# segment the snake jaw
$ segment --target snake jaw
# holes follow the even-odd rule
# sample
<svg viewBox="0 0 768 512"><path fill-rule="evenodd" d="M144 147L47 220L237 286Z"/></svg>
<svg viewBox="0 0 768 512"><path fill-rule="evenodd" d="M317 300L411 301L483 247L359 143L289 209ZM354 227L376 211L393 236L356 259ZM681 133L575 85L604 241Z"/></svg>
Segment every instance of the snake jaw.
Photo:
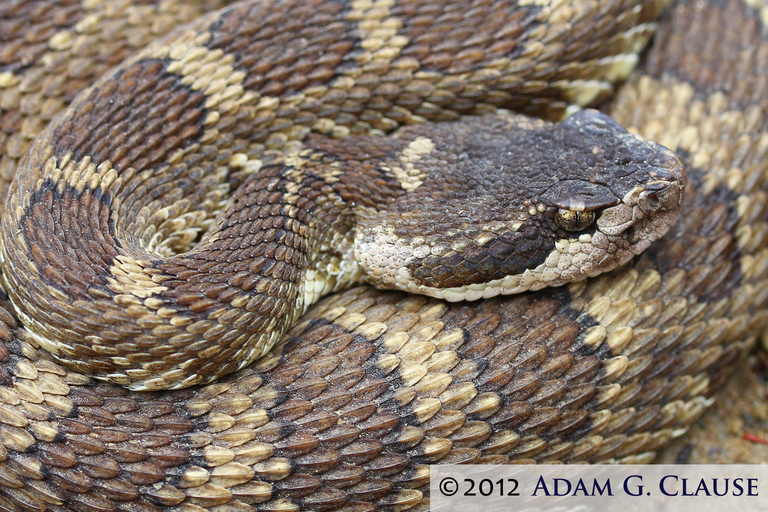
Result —
<svg viewBox="0 0 768 512"><path fill-rule="evenodd" d="M632 226L634 221L633 208L624 202L616 206L606 209L600 216L597 221L597 226L600 232L613 236L618 236Z"/></svg>
<svg viewBox="0 0 768 512"><path fill-rule="evenodd" d="M648 159L653 168L648 171L650 181L636 185L625 194L618 205L605 209L597 220L597 226L600 232L610 236L619 236L623 234L630 243L630 250L636 255L641 253L654 241L664 235L677 219L683 198L683 192L687 179L685 168L679 156L672 151L661 145L637 135L632 135L639 141L647 145L656 152Z"/></svg>
<svg viewBox="0 0 768 512"><path fill-rule="evenodd" d="M647 218L657 215L662 215L666 212L677 212L681 204L683 184L676 182L666 182L658 181L642 186L638 185L629 192L623 199L622 204L606 209L597 220L598 229L603 233L613 236L618 236ZM659 232L659 236L664 234Z"/></svg>

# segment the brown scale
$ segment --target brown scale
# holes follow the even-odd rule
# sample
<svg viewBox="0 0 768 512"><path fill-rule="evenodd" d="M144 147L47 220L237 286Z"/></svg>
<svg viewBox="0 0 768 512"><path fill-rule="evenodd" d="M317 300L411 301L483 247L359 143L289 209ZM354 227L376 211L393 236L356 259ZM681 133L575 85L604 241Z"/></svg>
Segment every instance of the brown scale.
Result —
<svg viewBox="0 0 768 512"><path fill-rule="evenodd" d="M676 60L675 42L651 51L652 75L633 79L623 90L612 113L648 136L658 135L660 123L690 129L673 131L665 143L691 153L687 160L698 168L678 230L624 270L568 289L480 303L449 305L428 299L359 288L327 299L313 310L272 356L220 383L193 390L159 394L130 393L119 387L95 383L50 361L8 311L0 307L0 379L0 506L7 510L158 510L183 503L193 511L226 504L235 510L321 509L370 510L377 508L427 510L428 462L460 462L645 460L702 412L710 395L764 329L768 276L765 234L765 146L761 141L766 115L760 107L739 118L751 106L764 104L760 92L726 87L717 70L688 90L671 69L661 74L658 59ZM661 26L662 33L701 34L693 46L697 51L736 32L755 51L742 53L742 59L757 59L755 69L765 67L763 29L750 9L733 0L724 6L683 1ZM734 183L743 200L739 212L730 203L737 195L725 186ZM726 230L734 225L751 227L736 236ZM705 117L709 131L692 134ZM710 30L699 30L713 19L723 20ZM538 428L554 424L568 435ZM732 58L713 62L731 67Z"/></svg>

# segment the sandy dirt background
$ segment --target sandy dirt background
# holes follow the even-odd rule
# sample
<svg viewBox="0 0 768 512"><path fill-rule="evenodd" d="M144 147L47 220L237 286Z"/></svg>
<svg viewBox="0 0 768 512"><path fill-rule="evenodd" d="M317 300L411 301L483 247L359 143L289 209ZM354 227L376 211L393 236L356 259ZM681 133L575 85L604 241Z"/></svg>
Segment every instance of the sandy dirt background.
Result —
<svg viewBox="0 0 768 512"><path fill-rule="evenodd" d="M719 464L732 463L768 463L768 445L755 440L754 437L768 442L768 354L763 348L753 352L741 366L734 373L726 386L715 395L716 401L691 428L687 434L678 439L657 455L656 463L715 463Z"/></svg>

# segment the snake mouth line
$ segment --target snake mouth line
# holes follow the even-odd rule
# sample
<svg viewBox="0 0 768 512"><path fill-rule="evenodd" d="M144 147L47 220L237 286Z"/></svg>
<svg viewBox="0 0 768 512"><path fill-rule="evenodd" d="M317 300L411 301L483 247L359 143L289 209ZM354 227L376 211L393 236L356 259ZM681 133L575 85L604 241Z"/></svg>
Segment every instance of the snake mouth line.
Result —
<svg viewBox="0 0 768 512"><path fill-rule="evenodd" d="M597 217L595 231L560 240L543 263L520 274L510 275L483 283L454 287L434 287L422 285L401 284L398 289L423 294L452 302L483 299L559 286L598 275L625 263L643 252L655 241L661 238L677 220L683 200L683 192L687 177L682 161L672 152L663 147L665 153L664 166L657 172L653 172L654 180L634 188L625 196L620 204L603 209ZM586 252L591 252L590 257L578 257Z"/></svg>

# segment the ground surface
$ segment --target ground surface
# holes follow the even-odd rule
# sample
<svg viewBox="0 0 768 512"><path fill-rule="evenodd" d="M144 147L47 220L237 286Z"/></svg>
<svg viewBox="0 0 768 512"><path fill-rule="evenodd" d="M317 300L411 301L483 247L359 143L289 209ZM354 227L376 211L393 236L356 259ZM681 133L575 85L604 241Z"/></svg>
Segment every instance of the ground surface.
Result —
<svg viewBox="0 0 768 512"><path fill-rule="evenodd" d="M673 443L657 456L657 462L664 463L686 462L691 463L768 463L768 445L748 438L751 436L768 441L768 353L760 350L752 354L743 366L744 370L737 370L726 386L715 395L717 401L690 430L687 434Z"/></svg>

